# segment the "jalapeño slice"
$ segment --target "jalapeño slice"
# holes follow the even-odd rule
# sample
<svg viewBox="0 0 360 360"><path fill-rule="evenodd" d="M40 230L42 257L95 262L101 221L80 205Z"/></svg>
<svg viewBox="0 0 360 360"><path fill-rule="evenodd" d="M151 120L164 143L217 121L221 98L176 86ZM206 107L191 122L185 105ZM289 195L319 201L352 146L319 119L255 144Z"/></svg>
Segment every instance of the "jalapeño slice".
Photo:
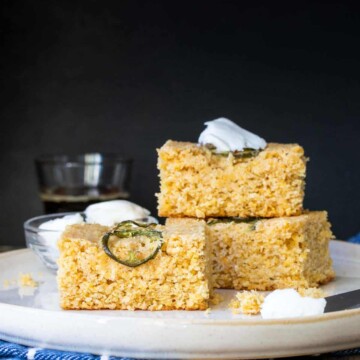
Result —
<svg viewBox="0 0 360 360"><path fill-rule="evenodd" d="M163 243L162 233L155 229L156 224L148 224L132 221L125 221L115 225L117 226L104 235L101 241L104 252L111 258L121 264L130 267L136 267L141 265L156 257Z"/></svg>
<svg viewBox="0 0 360 360"><path fill-rule="evenodd" d="M260 149L246 148L240 151L239 150L231 151L220 152L216 152L216 147L212 144L205 144L205 147L211 151L214 155L223 156L227 156L231 153L234 157L235 158L240 159L244 159L253 157L257 156L260 152L261 151Z"/></svg>

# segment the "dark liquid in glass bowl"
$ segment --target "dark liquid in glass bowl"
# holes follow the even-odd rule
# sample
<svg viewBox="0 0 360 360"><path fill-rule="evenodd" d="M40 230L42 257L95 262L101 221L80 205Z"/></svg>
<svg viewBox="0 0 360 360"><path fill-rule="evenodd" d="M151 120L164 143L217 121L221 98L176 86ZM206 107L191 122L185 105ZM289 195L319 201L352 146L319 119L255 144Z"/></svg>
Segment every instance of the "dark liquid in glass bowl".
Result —
<svg viewBox="0 0 360 360"><path fill-rule="evenodd" d="M80 188L75 188L71 189L65 188L58 188L54 189L50 192L42 193L40 195L44 208L46 214L66 212L80 212L85 210L87 206L98 202L122 199L126 199L130 196L127 192L121 191L117 188L99 187L94 188L90 187L82 187Z"/></svg>

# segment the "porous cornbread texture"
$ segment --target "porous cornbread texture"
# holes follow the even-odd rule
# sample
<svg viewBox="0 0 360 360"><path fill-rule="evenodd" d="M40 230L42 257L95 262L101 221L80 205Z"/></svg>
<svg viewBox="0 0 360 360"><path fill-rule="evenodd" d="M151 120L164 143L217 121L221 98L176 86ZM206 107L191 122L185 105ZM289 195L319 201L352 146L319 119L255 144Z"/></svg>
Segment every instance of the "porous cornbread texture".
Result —
<svg viewBox="0 0 360 360"><path fill-rule="evenodd" d="M251 291L243 291L237 293L235 299L232 299L229 305L229 307L235 315L241 313L251 315L255 315L260 313L262 304L263 304L265 296L262 294L253 290Z"/></svg>
<svg viewBox="0 0 360 360"><path fill-rule="evenodd" d="M299 216L264 219L248 223L222 222L209 222L208 229L208 235L211 243L213 254L213 277L214 287L221 288L233 288L239 290L271 290L285 288L306 288L315 287L328 282L335 277L329 252L329 240L333 237L327 217L327 212L309 212Z"/></svg>
<svg viewBox="0 0 360 360"><path fill-rule="evenodd" d="M59 241L60 257L58 262L59 268L57 277L62 309L84 309L171 310L181 309L188 310L202 310L208 308L211 289L211 285L208 279L211 273L208 267L211 266L205 236L206 226L204 220L186 219L173 219L164 226L157 226L163 233L164 242L160 251L154 259L135 268L131 268L120 264L107 256L99 244L99 240L109 228L95 224L79 224L68 226Z"/></svg>
<svg viewBox="0 0 360 360"><path fill-rule="evenodd" d="M243 159L235 158L231 153L227 156L216 155L206 148L193 143L172 141L168 140L158 151L158 167L160 171L160 192L158 196L158 208L159 216L168 217L194 217L198 218L236 216L241 217L275 217L297 215L301 214L303 201L306 169L306 161L302 147L296 144L279 144L271 143L255 157Z"/></svg>

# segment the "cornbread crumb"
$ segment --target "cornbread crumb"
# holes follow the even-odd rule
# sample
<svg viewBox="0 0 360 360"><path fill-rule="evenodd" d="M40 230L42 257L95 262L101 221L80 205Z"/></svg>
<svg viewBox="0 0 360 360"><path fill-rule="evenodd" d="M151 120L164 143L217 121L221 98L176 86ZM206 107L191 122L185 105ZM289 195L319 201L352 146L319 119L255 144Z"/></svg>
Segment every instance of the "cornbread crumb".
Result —
<svg viewBox="0 0 360 360"><path fill-rule="evenodd" d="M232 299L228 306L232 310L233 314L237 314L242 313L244 314L255 315L260 313L262 303L264 302L264 295L256 291L244 291L236 293L236 299Z"/></svg>
<svg viewBox="0 0 360 360"><path fill-rule="evenodd" d="M38 285L39 284L35 281L30 273L22 274L20 272L19 277L19 286L22 287L27 287L36 288Z"/></svg>
<svg viewBox="0 0 360 360"><path fill-rule="evenodd" d="M208 230L213 256L213 282L215 288L232 288L238 290L258 290L262 291L286 288L307 288L316 287L333 279L334 275L329 250L329 240L333 237L325 211L315 211L303 214L299 216L285 217L258 220L255 224L230 222L218 222L208 225Z"/></svg>
<svg viewBox="0 0 360 360"><path fill-rule="evenodd" d="M60 250L59 267L57 280L60 294L60 304L63 309L102 309L143 310L204 310L208 308L212 289L210 280L211 274L211 266L206 234L206 226L204 220L190 219L168 219L165 226L158 225L157 229L163 233L163 246L155 258L135 268L125 266L108 257L98 242L109 228L96 224L77 224L66 227L58 244Z"/></svg>
<svg viewBox="0 0 360 360"><path fill-rule="evenodd" d="M301 288L297 289L298 293L303 297L322 298L326 297L326 293L320 288Z"/></svg>
<svg viewBox="0 0 360 360"><path fill-rule="evenodd" d="M303 148L296 144L279 144L271 143L255 157L243 159L234 159L233 155L223 156L214 154L207 148L194 143L173 141L169 140L158 150L158 168L160 172L160 191L158 195L158 206L159 216L166 217L195 217L199 218L216 217L273 217L299 215L303 209L303 203L306 168L306 161Z"/></svg>
<svg viewBox="0 0 360 360"><path fill-rule="evenodd" d="M210 299L210 303L213 305L217 305L221 303L224 299L224 298L221 294L214 292L213 293Z"/></svg>
<svg viewBox="0 0 360 360"><path fill-rule="evenodd" d="M9 288L10 287L17 287L18 285L18 280L16 279L7 279L3 281L3 285L5 289Z"/></svg>
<svg viewBox="0 0 360 360"><path fill-rule="evenodd" d="M24 274L23 273L19 273L17 279L5 279L3 282L3 287L4 289L8 289L9 287L30 288L37 288L39 284L38 282L34 280L32 274L28 273Z"/></svg>
<svg viewBox="0 0 360 360"><path fill-rule="evenodd" d="M205 316L209 316L212 309L209 307L209 308L205 310Z"/></svg>
<svg viewBox="0 0 360 360"><path fill-rule="evenodd" d="M25 296L32 296L34 295L39 284L35 281L30 273L25 273L27 274L19 273L18 278L17 285L19 286L18 290L18 294L21 298Z"/></svg>

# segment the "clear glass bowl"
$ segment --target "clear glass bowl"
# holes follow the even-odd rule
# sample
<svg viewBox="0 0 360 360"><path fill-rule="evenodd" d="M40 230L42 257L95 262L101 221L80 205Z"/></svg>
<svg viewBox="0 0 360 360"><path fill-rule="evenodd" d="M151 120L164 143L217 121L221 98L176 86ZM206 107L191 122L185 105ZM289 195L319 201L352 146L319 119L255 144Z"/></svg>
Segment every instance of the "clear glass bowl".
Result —
<svg viewBox="0 0 360 360"><path fill-rule="evenodd" d="M60 213L44 215L32 218L28 220L24 223L24 227L26 243L27 247L33 250L39 257L46 267L53 271L57 271L57 260L59 256L59 252L57 248L57 242L59 239L62 231L39 229L40 225L48 221L63 217L67 215L74 215L74 212L70 212L68 213Z"/></svg>
<svg viewBox="0 0 360 360"><path fill-rule="evenodd" d="M60 213L44 215L32 218L24 222L24 228L26 243L27 247L33 250L39 257L45 266L52 271L56 272L58 268L57 264L57 260L59 256L59 251L57 247L57 242L61 235L62 231L39 229L40 225L48 221L63 217L67 215L75 215L75 212L69 212L65 213ZM158 222L156 218L150 216L146 218L134 220L136 221L147 222ZM85 219L85 214L80 213L83 218Z"/></svg>

